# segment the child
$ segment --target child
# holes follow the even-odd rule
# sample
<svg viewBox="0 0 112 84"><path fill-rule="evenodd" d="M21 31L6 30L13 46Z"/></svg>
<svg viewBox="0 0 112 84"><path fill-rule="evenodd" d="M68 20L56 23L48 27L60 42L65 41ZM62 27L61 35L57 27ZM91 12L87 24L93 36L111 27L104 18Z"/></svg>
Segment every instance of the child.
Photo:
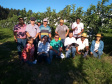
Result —
<svg viewBox="0 0 112 84"><path fill-rule="evenodd" d="M34 61L33 62L34 58L34 52L35 50L33 42L33 38L32 37L28 37L27 41L28 39L28 42L25 47L22 53L21 59L23 60L21 61L28 63L29 65L32 64L36 64L36 60Z"/></svg>

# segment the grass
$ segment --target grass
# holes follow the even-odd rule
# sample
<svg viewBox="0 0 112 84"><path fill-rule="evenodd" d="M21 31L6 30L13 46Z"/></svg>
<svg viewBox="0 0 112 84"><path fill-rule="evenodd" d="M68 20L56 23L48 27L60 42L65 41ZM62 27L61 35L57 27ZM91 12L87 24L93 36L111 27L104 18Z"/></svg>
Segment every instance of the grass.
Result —
<svg viewBox="0 0 112 84"><path fill-rule="evenodd" d="M16 46L16 44L13 39L13 31L7 28L0 28L0 84L111 84L112 82L112 57L111 51L112 45L111 43L112 39L112 35L110 34L104 34L104 38L103 38L105 45L104 52L105 52L100 60L96 58L90 57L87 58L89 59L83 59L82 56L76 55L75 59L69 58L71 59L65 59L61 60L57 59L53 59L52 64L49 65L45 63L43 64L39 64L31 66L27 66L27 64L23 65L21 65L20 60L19 62Z"/></svg>

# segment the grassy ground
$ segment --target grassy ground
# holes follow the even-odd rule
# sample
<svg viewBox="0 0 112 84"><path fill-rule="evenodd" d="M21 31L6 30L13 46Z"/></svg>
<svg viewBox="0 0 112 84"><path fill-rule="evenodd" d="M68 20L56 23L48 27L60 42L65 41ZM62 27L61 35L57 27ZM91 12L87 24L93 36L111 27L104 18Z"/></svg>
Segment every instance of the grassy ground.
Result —
<svg viewBox="0 0 112 84"><path fill-rule="evenodd" d="M71 59L58 60L60 59L53 59L53 60L52 64L49 65L45 63L44 64L29 66L27 64L23 65L21 65L20 60L19 62L16 46L16 44L13 39L13 34L12 30L8 29L4 29L0 28L0 84L112 84L112 54L111 50L112 46L111 42L112 40L112 35L110 34L104 34L104 38L103 38L105 45L104 52L105 52L100 60L96 58L90 57L87 58L89 59L84 59L80 56L76 55L75 59L69 58Z"/></svg>

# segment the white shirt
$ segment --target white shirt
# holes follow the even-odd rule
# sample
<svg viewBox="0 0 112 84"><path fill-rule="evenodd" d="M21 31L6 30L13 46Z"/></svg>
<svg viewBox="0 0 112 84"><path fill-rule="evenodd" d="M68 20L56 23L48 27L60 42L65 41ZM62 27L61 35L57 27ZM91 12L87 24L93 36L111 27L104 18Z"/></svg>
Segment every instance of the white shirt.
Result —
<svg viewBox="0 0 112 84"><path fill-rule="evenodd" d="M76 39L74 37L70 38L68 36L65 40L64 45L65 46L69 45L73 43L76 43Z"/></svg>
<svg viewBox="0 0 112 84"><path fill-rule="evenodd" d="M72 24L72 28L73 30L76 26L78 28L74 30L73 33L73 34L77 34L81 32L82 29L84 29L84 27L83 23L80 22L78 25L77 22L75 22Z"/></svg>
<svg viewBox="0 0 112 84"><path fill-rule="evenodd" d="M95 43L95 46L94 51L98 50L99 46L99 44Z"/></svg>
<svg viewBox="0 0 112 84"><path fill-rule="evenodd" d="M86 46L90 46L89 45L88 39L85 39L82 44L81 38L79 38L78 40L77 38L77 44L79 44L78 48L78 52L79 50L83 50Z"/></svg>

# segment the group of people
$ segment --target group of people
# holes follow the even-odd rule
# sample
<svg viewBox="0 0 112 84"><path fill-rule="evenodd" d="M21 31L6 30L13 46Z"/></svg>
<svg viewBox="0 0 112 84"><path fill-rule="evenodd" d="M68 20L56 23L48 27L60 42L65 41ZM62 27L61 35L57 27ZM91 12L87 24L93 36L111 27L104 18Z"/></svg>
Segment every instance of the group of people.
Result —
<svg viewBox="0 0 112 84"><path fill-rule="evenodd" d="M62 58L60 59L66 58L70 58L71 56L74 60L75 56L75 54L82 54L84 58L85 57L88 55L90 49L90 53L92 56L92 53L94 57L99 57L100 60L102 53L103 55L104 42L100 39L102 38L101 34L97 34L96 36L96 40L93 40L89 50L89 42L87 38L87 34L82 32L84 31L84 27L83 23L80 22L80 18L77 18L75 23L74 21L73 25L72 23L72 28L69 32L69 28L65 25L64 24L64 20L61 19L59 22L59 24L56 28L55 30L55 34L54 39L52 39L51 30L51 28L47 25L48 21L45 17L43 20L43 24L41 24L41 20L39 19L37 19L37 24L35 23L36 19L33 17L30 18L30 24L26 25L25 23L24 25L24 19L21 17L18 18L19 22L18 24L14 26L14 38L17 43L17 46L19 58L22 62L30 64L36 64L37 62L41 63L44 61L45 61L50 64L51 63L54 56L56 56L56 58ZM65 55L64 56L63 51L65 51Z"/></svg>

